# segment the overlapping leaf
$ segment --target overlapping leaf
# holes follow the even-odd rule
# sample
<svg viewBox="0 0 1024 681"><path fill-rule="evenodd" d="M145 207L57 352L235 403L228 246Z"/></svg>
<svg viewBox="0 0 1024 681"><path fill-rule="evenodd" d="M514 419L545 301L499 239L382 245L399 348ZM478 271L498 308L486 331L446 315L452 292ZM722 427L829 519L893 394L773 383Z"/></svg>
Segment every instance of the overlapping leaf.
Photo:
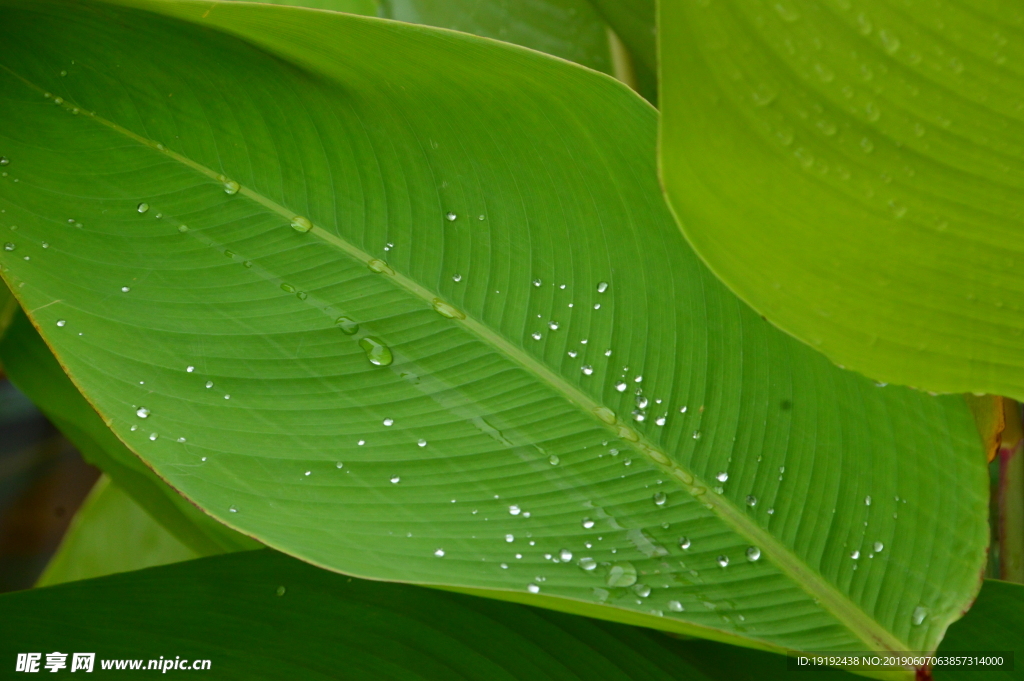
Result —
<svg viewBox="0 0 1024 681"><path fill-rule="evenodd" d="M839 363L875 378L942 392L978 392L1024 398L1024 269L1020 267L1024 229L1024 99L1022 14L1017 2L782 1L778 2L664 2L660 9L662 139L661 164L668 197L691 244L730 288L773 322Z"/></svg>
<svg viewBox="0 0 1024 681"><path fill-rule="evenodd" d="M0 23L0 153L11 159L0 197L12 249L2 253L3 274L73 379L120 438L177 488L220 520L309 562L360 576L469 588L646 625L769 648L929 649L972 597L984 559L986 503L984 457L970 414L960 397L933 399L905 388L878 388L771 328L725 290L688 250L660 197L654 167L655 111L614 80L535 53L453 33L333 13L232 3L153 2L140 9L9 2Z"/></svg>

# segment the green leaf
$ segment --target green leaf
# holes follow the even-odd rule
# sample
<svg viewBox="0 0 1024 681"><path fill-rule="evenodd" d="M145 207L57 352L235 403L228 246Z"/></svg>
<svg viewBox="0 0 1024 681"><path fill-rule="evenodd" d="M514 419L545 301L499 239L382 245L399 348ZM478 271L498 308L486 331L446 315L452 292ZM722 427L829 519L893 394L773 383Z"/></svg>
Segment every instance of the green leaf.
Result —
<svg viewBox="0 0 1024 681"><path fill-rule="evenodd" d="M1024 638L1021 633L1024 629L1024 585L988 579L984 583L976 601L964 618L952 625L938 650L939 655L957 652L975 653L984 656L986 651L1013 651L1015 655L1014 670L987 670L981 667L967 668L935 668L934 675L936 681L997 681L1013 679L1024 679L1024 665L1020 664L1024 656Z"/></svg>
<svg viewBox="0 0 1024 681"><path fill-rule="evenodd" d="M1024 319L1018 293L1024 286L1018 254L1022 222L1024 88L1015 68L1024 49L1019 6L1004 2L975 7L945 3L914 12L882 0L819 3L785 0L775 3L663 2L660 25L662 106L661 168L667 195L685 234L698 253L732 290L775 324L841 364L879 380L941 392L977 392L1024 398Z"/></svg>
<svg viewBox="0 0 1024 681"><path fill-rule="evenodd" d="M111 432L69 379L20 308L14 316L8 332L0 340L0 358L8 378L44 412L49 420L73 442L87 461L100 468L183 543L198 555L210 555L222 552L257 548L259 544L207 516L165 483Z"/></svg>
<svg viewBox="0 0 1024 681"><path fill-rule="evenodd" d="M110 482L110 478L104 475L97 482L75 517L58 550L37 583L37 586L46 586L187 560L199 557L156 522L126 493Z"/></svg>
<svg viewBox="0 0 1024 681"><path fill-rule="evenodd" d="M166 480L222 522L311 563L356 575L458 588L769 649L932 649L976 592L987 545L987 477L981 444L964 400L876 386L770 327L725 290L689 251L660 196L654 163L657 114L619 82L563 61L466 35L348 15L255 4L152 2L145 8L8 2L0 26L0 152L10 157L10 179L0 183L4 227L15 226L16 250L0 252L3 274L74 381L119 436ZM932 615L915 626L911 613L923 605Z"/></svg>
<svg viewBox="0 0 1024 681"><path fill-rule="evenodd" d="M629 49L635 60L644 68L652 73L656 72L657 66L655 12L655 0L589 0Z"/></svg>
<svg viewBox="0 0 1024 681"><path fill-rule="evenodd" d="M214 557L41 589L0 595L6 622L18 622L0 640L0 657L13 662L17 653L36 651L95 652L94 673L102 673L102 659L142 659L143 669L150 659L210 659L209 674L218 679L357 679L479 680L548 679L704 681L786 678L784 657L716 645L680 641L655 632L423 588L344 578L267 550ZM802 674L807 681L839 681L855 678L839 671Z"/></svg>

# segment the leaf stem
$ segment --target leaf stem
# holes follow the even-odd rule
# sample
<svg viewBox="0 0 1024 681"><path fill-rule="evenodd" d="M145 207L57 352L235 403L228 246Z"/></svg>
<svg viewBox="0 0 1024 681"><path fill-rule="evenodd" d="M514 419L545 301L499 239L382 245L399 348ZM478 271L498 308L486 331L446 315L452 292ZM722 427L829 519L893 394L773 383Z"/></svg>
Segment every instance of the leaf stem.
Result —
<svg viewBox="0 0 1024 681"><path fill-rule="evenodd" d="M1002 434L999 450L998 515L999 566L999 579L1024 584L1024 435L1020 403L1004 398L1004 408L1005 428Z"/></svg>
<svg viewBox="0 0 1024 681"><path fill-rule="evenodd" d="M638 92L638 83L632 55L616 33L608 26L607 31L612 67L612 74L616 79L625 84L633 90Z"/></svg>

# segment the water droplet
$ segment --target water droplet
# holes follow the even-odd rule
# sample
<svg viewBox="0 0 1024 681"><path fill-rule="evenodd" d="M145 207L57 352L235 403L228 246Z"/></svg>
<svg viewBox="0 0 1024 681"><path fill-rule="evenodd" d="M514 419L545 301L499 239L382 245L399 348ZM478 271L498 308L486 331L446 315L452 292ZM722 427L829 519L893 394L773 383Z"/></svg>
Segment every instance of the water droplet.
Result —
<svg viewBox="0 0 1024 681"><path fill-rule="evenodd" d="M395 421L391 418L385 418L382 422L384 426L389 427L393 425Z"/></svg>
<svg viewBox="0 0 1024 681"><path fill-rule="evenodd" d="M182 224L177 228L180 233L184 233L188 231L189 229L187 225ZM251 262L247 266L251 267Z"/></svg>
<svg viewBox="0 0 1024 681"><path fill-rule="evenodd" d="M749 562L753 562L757 561L761 556L761 552L759 548L754 546L749 546L746 551L746 556Z"/></svg>
<svg viewBox="0 0 1024 681"><path fill-rule="evenodd" d="M228 180L223 183L224 190L226 194L230 195L234 195L240 190L240 186L238 182L232 180ZM308 231L307 229L302 231Z"/></svg>
<svg viewBox="0 0 1024 681"><path fill-rule="evenodd" d="M288 283L282 283L280 286L281 290L285 291L287 293L293 293L297 290L294 286Z"/></svg>
<svg viewBox="0 0 1024 681"><path fill-rule="evenodd" d="M278 586L276 590L276 593L279 597L285 595L286 591L286 587L282 585L283 586Z"/></svg>
<svg viewBox="0 0 1024 681"><path fill-rule="evenodd" d="M149 436L149 440L154 441L156 441L159 437L157 433L151 433Z"/></svg>
<svg viewBox="0 0 1024 681"><path fill-rule="evenodd" d="M462 279L462 275L460 274L454 274L452 278L454 282L459 283Z"/></svg>
<svg viewBox="0 0 1024 681"><path fill-rule="evenodd" d="M679 541L679 545L682 549L686 550L690 548L691 544L691 540L687 537L681 537Z"/></svg>
<svg viewBox="0 0 1024 681"><path fill-rule="evenodd" d="M928 609L922 606L917 606L914 610L912 614L912 621L915 626L919 626L923 623L929 612Z"/></svg>
<svg viewBox="0 0 1024 681"><path fill-rule="evenodd" d="M394 270L384 261L379 259L372 259L367 264L368 268L373 272L378 273L391 275L395 274Z"/></svg>
<svg viewBox="0 0 1024 681"><path fill-rule="evenodd" d="M540 287L542 284L542 280L538 278L532 281L532 284L536 287Z"/></svg>
<svg viewBox="0 0 1024 681"><path fill-rule="evenodd" d="M212 388L214 386L214 382L212 380L206 382L205 387L208 389Z"/></svg>
<svg viewBox="0 0 1024 681"><path fill-rule="evenodd" d="M696 440L701 438L701 434L700 431L694 431L692 437L692 438Z"/></svg>
<svg viewBox="0 0 1024 681"><path fill-rule="evenodd" d="M521 512L521 508L517 505L513 505L509 506L509 513L514 516L519 515Z"/></svg>
<svg viewBox="0 0 1024 681"><path fill-rule="evenodd" d="M390 478L390 482L393 484L398 484L401 480L400 476L396 475L395 475Z"/></svg>
<svg viewBox="0 0 1024 681"><path fill-rule="evenodd" d="M531 336L533 339L538 341L542 339L542 334L538 332L534 332Z"/></svg>
<svg viewBox="0 0 1024 681"><path fill-rule="evenodd" d="M347 316L341 316L336 319L335 323L345 335L353 335L359 331L359 324Z"/></svg>
<svg viewBox="0 0 1024 681"><path fill-rule="evenodd" d="M426 447L428 443L425 439L419 439L417 443L418 447Z"/></svg>
<svg viewBox="0 0 1024 681"><path fill-rule="evenodd" d="M619 393L623 392L627 389L628 385L624 381L620 381L615 384L615 388Z"/></svg>
<svg viewBox="0 0 1024 681"><path fill-rule="evenodd" d="M8 158L4 156L0 156L0 166L5 166L9 164L10 162Z"/></svg>
<svg viewBox="0 0 1024 681"><path fill-rule="evenodd" d="M571 350L567 352L567 355L571 358L576 358L578 353L575 350Z"/></svg>
<svg viewBox="0 0 1024 681"><path fill-rule="evenodd" d="M756 506L757 502L757 498L753 495L748 495L746 498L746 503L749 507L753 507Z"/></svg>
<svg viewBox="0 0 1024 681"><path fill-rule="evenodd" d="M540 587L536 584L530 584L527 586L527 590L531 593L536 594L540 592Z"/></svg>
<svg viewBox="0 0 1024 681"><path fill-rule="evenodd" d="M551 465L558 465L560 462L559 456L553 454L549 456L548 460Z"/></svg>
<svg viewBox="0 0 1024 681"><path fill-rule="evenodd" d="M597 562L593 558L589 557L581 557L578 562L579 567L586 571L593 571L597 566Z"/></svg>
<svg viewBox="0 0 1024 681"><path fill-rule="evenodd" d="M860 554L859 550L853 550L850 555L851 559L855 560L859 560Z"/></svg>
<svg viewBox="0 0 1024 681"><path fill-rule="evenodd" d="M453 212L447 212L445 216L446 219L451 222L451 221L455 221L457 219L457 215Z"/></svg>
<svg viewBox="0 0 1024 681"><path fill-rule="evenodd" d="M356 442L358 446L362 446L365 445L365 440L360 440Z"/></svg>
<svg viewBox="0 0 1024 681"><path fill-rule="evenodd" d="M633 585L631 589L634 593L642 598L645 598L649 596L651 592L651 587L645 584L638 583Z"/></svg>
<svg viewBox="0 0 1024 681"><path fill-rule="evenodd" d="M343 462L339 461L337 462L336 463L336 468L341 469L345 466L344 465Z"/></svg>
<svg viewBox="0 0 1024 681"><path fill-rule="evenodd" d="M466 315L461 311L440 299L436 297L433 301L433 309L444 317L450 319L465 319Z"/></svg>
<svg viewBox="0 0 1024 681"><path fill-rule="evenodd" d="M599 293L603 293L607 290L609 286L607 282L600 282L597 286L597 292Z"/></svg>
<svg viewBox="0 0 1024 681"><path fill-rule="evenodd" d="M882 552L884 548L884 544L881 542L875 542L873 545L874 553L878 553Z"/></svg>
<svg viewBox="0 0 1024 681"><path fill-rule="evenodd" d="M445 555L445 551L443 549L439 548L435 550L434 555L438 557L442 557Z"/></svg>
<svg viewBox="0 0 1024 681"><path fill-rule="evenodd" d="M304 474L305 476L309 476L311 475L311 471L306 471Z"/></svg>
<svg viewBox="0 0 1024 681"><path fill-rule="evenodd" d="M727 481L729 477L728 473L725 471L721 471L715 476L718 481L723 482Z"/></svg>
<svg viewBox="0 0 1024 681"><path fill-rule="evenodd" d="M238 509L234 506L233 505L229 507L229 511L233 513L237 513Z"/></svg>
<svg viewBox="0 0 1024 681"><path fill-rule="evenodd" d="M667 495L662 492L656 492L652 497L654 504L658 506L662 506L666 503L667 499Z"/></svg>
<svg viewBox="0 0 1024 681"><path fill-rule="evenodd" d="M718 563L720 567L725 568L729 563L729 558L724 555L719 555L717 559L717 563Z"/></svg>
<svg viewBox="0 0 1024 681"><path fill-rule="evenodd" d="M150 414L150 410L144 407L141 407L137 409L136 413L139 418L147 418Z"/></svg>
<svg viewBox="0 0 1024 681"><path fill-rule="evenodd" d="M181 443L185 443L186 442L186 438L182 437L178 437L180 438L177 438L177 442Z"/></svg>
<svg viewBox="0 0 1024 681"><path fill-rule="evenodd" d="M56 325L59 327L63 327L66 325L66 321L62 319L56 322Z"/></svg>
<svg viewBox="0 0 1024 681"><path fill-rule="evenodd" d="M150 207L148 203L142 202L137 205L137 210L140 214L144 214L148 211Z"/></svg>
<svg viewBox="0 0 1024 681"><path fill-rule="evenodd" d="M606 580L607 585L613 587L629 587L635 584L637 580L637 572L635 567L629 562L613 563L609 568Z"/></svg>
<svg viewBox="0 0 1024 681"><path fill-rule="evenodd" d="M307 299L308 295L305 291L300 291L296 294L298 299L303 300Z"/></svg>
<svg viewBox="0 0 1024 681"><path fill-rule="evenodd" d="M505 540L507 543L511 543L515 540L514 535L510 534L506 534L505 536Z"/></svg>
<svg viewBox="0 0 1024 681"><path fill-rule="evenodd" d="M365 352L370 363L376 366L387 366L391 364L393 360L393 356L391 351L379 338L371 336L367 336L359 340L359 345Z"/></svg>
<svg viewBox="0 0 1024 681"><path fill-rule="evenodd" d="M668 602L668 607L670 611L677 612L684 612L684 607L678 600L673 600Z"/></svg>
<svg viewBox="0 0 1024 681"><path fill-rule="evenodd" d="M122 288L121 286L121 292L128 293L126 292L130 292L131 288L127 286L123 286Z"/></svg>
<svg viewBox="0 0 1024 681"><path fill-rule="evenodd" d="M872 499L870 495L865 497L864 503L866 506L870 506L872 502Z"/></svg>
<svg viewBox="0 0 1024 681"><path fill-rule="evenodd" d="M581 524L584 529L591 529L595 526L595 522L589 518L584 518Z"/></svg>
<svg viewBox="0 0 1024 681"><path fill-rule="evenodd" d="M301 233L309 232L313 226L311 222L308 218L301 216L294 216L289 225L295 230Z"/></svg>
<svg viewBox="0 0 1024 681"><path fill-rule="evenodd" d="M593 374L593 367L590 365L584 365L580 368L583 374L588 376Z"/></svg>
<svg viewBox="0 0 1024 681"><path fill-rule="evenodd" d="M559 326L558 322L553 321L549 321L548 324L549 329L554 330L558 330Z"/></svg>

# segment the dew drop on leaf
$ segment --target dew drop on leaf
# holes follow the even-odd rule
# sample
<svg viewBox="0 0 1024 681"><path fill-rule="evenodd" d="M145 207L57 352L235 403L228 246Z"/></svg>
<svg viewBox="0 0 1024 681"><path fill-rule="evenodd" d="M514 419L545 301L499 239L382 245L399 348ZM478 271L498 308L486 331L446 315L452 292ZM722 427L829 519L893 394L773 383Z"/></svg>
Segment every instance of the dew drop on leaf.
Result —
<svg viewBox="0 0 1024 681"><path fill-rule="evenodd" d="M593 558L589 557L583 557L579 559L578 564L580 568L586 571L593 571L597 566L597 562Z"/></svg>
<svg viewBox="0 0 1024 681"><path fill-rule="evenodd" d="M595 523L592 519L588 518L584 518L581 524L584 529L590 529L594 527Z"/></svg>
<svg viewBox="0 0 1024 681"><path fill-rule="evenodd" d="M679 541L680 548L685 550L690 548L691 544L691 540L687 537L681 537Z"/></svg>
<svg viewBox="0 0 1024 681"><path fill-rule="evenodd" d="M137 210L140 214L144 214L148 211L150 207L148 203L142 202L137 205Z"/></svg>
<svg viewBox="0 0 1024 681"><path fill-rule="evenodd" d="M291 227L298 232L303 233L309 232L313 226L311 222L308 218L301 216L294 216L290 223Z"/></svg>
<svg viewBox="0 0 1024 681"><path fill-rule="evenodd" d="M724 471L720 471L716 476L716 479L721 482L724 482L728 480L728 473Z"/></svg>
<svg viewBox="0 0 1024 681"><path fill-rule="evenodd" d="M637 583L632 586L631 590L638 596L645 598L649 596L651 592L651 587L645 584Z"/></svg>
<svg viewBox="0 0 1024 681"><path fill-rule="evenodd" d="M139 407L136 412L136 415L140 418L146 418L150 415L150 411L144 407Z"/></svg>
<svg viewBox="0 0 1024 681"><path fill-rule="evenodd" d="M629 562L613 563L609 568L606 580L607 585L613 587L629 587L635 584L637 580L637 572L635 567Z"/></svg>
<svg viewBox="0 0 1024 681"><path fill-rule="evenodd" d="M753 562L757 561L761 556L761 552L759 548L754 546L750 546L746 551L746 556L749 562Z"/></svg>
<svg viewBox="0 0 1024 681"><path fill-rule="evenodd" d="M347 335L353 335L359 331L359 324L347 316L341 316L336 319L335 323L342 332Z"/></svg>
<svg viewBox="0 0 1024 681"><path fill-rule="evenodd" d="M224 181L223 185L225 193L229 195L234 195L240 190L240 186L238 182L231 180L229 180L225 182Z"/></svg>
<svg viewBox="0 0 1024 681"><path fill-rule="evenodd" d="M602 282L598 283L597 288L598 293L604 293L608 288L608 283L606 282Z"/></svg>
<svg viewBox="0 0 1024 681"><path fill-rule="evenodd" d="M675 612L683 612L684 608L680 602L676 600L668 601L668 610Z"/></svg>
<svg viewBox="0 0 1024 681"><path fill-rule="evenodd" d="M660 492L656 492L652 497L654 504L658 506L662 506L666 503L667 497L666 493Z"/></svg>
<svg viewBox="0 0 1024 681"><path fill-rule="evenodd" d="M368 361L375 366L389 366L393 361L393 356L391 350L378 338L371 336L367 336L359 340L359 344L366 354Z"/></svg>
<svg viewBox="0 0 1024 681"><path fill-rule="evenodd" d="M527 586L527 590L531 593L536 594L540 592L540 587L536 584L530 584Z"/></svg>

